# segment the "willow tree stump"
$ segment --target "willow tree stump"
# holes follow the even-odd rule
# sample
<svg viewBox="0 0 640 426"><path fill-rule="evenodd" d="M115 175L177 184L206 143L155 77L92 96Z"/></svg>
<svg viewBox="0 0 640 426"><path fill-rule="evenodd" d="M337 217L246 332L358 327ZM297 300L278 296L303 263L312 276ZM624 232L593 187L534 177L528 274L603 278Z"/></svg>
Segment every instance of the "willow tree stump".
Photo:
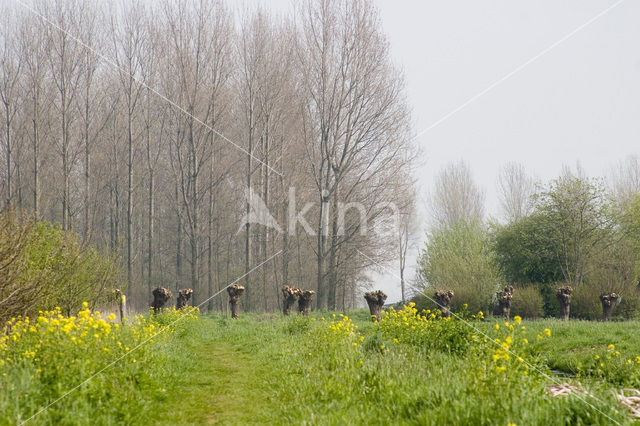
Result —
<svg viewBox="0 0 640 426"><path fill-rule="evenodd" d="M383 306L388 296L380 290L372 292L368 292L363 295L369 307L372 320L376 322L380 320Z"/></svg>
<svg viewBox="0 0 640 426"><path fill-rule="evenodd" d="M498 315L502 315L507 321L510 317L510 312L511 302L513 295L514 290L513 286L508 285L503 290L496 293L497 299L497 308Z"/></svg>
<svg viewBox="0 0 640 426"><path fill-rule="evenodd" d="M569 319L570 311L570 303L571 299L572 287L568 286L563 286L556 289L556 296L561 306L563 318L565 321Z"/></svg>
<svg viewBox="0 0 640 426"><path fill-rule="evenodd" d="M177 297L176 309L180 309L189 306L189 301L191 296L193 292L193 290L189 288L190 289L180 289L179 292L178 299Z"/></svg>
<svg viewBox="0 0 640 426"><path fill-rule="evenodd" d="M245 291L245 287L237 284L233 284L226 289L229 295L229 301L231 312L232 318L239 318L238 311L238 302L240 298Z"/></svg>
<svg viewBox="0 0 640 426"><path fill-rule="evenodd" d="M286 286L282 286L283 302L283 314L286 316L290 315L291 309L294 305L297 299L301 295L301 290L297 288L290 287L285 285Z"/></svg>
<svg viewBox="0 0 640 426"><path fill-rule="evenodd" d="M124 293L119 289L115 289L114 291L116 298L116 299L118 306L119 316L121 325L124 321L126 309L126 297Z"/></svg>
<svg viewBox="0 0 640 426"><path fill-rule="evenodd" d="M600 299L602 303L603 313L603 321L610 321L613 307L619 302L620 296L613 292L611 293L605 293L600 296Z"/></svg>
<svg viewBox="0 0 640 426"><path fill-rule="evenodd" d="M312 290L300 290L298 297L298 312L305 316L306 316L310 313L312 299L316 292Z"/></svg>
<svg viewBox="0 0 640 426"><path fill-rule="evenodd" d="M151 305L154 311L154 314L161 310L172 295L171 291L163 287L158 287L152 291L154 299Z"/></svg>
<svg viewBox="0 0 640 426"><path fill-rule="evenodd" d="M451 290L439 290L434 293L434 299L438 307L441 311L441 317L450 317L450 307L451 301L455 293Z"/></svg>

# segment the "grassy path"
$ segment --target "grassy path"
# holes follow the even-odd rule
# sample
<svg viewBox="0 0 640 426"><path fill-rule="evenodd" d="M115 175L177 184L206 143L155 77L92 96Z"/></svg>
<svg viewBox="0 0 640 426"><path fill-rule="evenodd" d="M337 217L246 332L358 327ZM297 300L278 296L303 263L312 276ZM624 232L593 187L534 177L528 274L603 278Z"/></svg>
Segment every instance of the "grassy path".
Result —
<svg viewBox="0 0 640 426"><path fill-rule="evenodd" d="M633 354L640 353L640 346L634 338L639 323L567 323L549 320L526 323L526 330L510 329L493 321L475 324L486 332L506 342L506 332L517 350L544 371L548 365L570 373L577 365L601 367L588 377L583 375L581 382L596 398L571 397L553 398L548 392L549 378L519 363L515 356L495 359L496 347L473 338L471 330L461 323L432 323L421 331L399 323L388 336L371 323L367 313L354 315L359 329L351 335L351 320L336 318L323 323L320 312L313 318L282 318L277 315L245 315L238 320L206 316L176 332L169 344L158 347L164 361L157 371L165 390L153 391L151 416L139 424L181 425L186 424L286 424L423 425L440 424L517 425L629 424L632 420L616 399L615 392L622 386L636 386ZM450 343L465 342L467 350L459 354L434 344L443 340ZM404 343L394 336L407 337L406 330L423 337L421 341ZM501 371L493 365L498 361L506 365Z"/></svg>
<svg viewBox="0 0 640 426"><path fill-rule="evenodd" d="M217 322L211 319L204 318L198 326L180 339L183 345L171 349L172 368L178 368L179 372L174 373L175 382L166 384L166 399L161 404L153 421L161 424L251 424L272 422L268 415L269 393L265 385L270 382L266 368L260 361L234 344L222 340L216 332Z"/></svg>

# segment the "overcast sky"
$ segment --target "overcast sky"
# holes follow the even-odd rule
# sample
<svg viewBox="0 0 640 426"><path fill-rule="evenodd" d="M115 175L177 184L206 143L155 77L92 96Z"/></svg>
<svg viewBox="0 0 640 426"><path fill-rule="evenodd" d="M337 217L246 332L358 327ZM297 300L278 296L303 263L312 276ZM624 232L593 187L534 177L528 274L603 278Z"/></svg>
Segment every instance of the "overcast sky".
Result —
<svg viewBox="0 0 640 426"><path fill-rule="evenodd" d="M564 164L572 166L579 162L588 175L602 176L617 162L629 155L639 153L640 131L640 2L603 0L545 1L442 1L376 0L394 60L406 77L408 102L412 109L415 134L423 133L416 141L424 154L417 174L423 201L437 172L449 162L462 159L469 164L476 180L487 191L487 213L495 216L499 214L496 184L499 169L508 161L521 162L528 171L544 181L557 176ZM390 274L376 277L376 286L389 294L389 301L398 301L400 293L397 279ZM291 3L287 0L263 3L279 10L291 10ZM477 98L441 122L443 118L479 94Z"/></svg>

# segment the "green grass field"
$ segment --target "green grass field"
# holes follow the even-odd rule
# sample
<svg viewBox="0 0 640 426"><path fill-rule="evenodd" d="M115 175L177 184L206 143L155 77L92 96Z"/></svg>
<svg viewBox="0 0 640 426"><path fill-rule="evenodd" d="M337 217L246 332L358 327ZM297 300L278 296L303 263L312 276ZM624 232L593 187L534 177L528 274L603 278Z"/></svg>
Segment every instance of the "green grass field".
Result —
<svg viewBox="0 0 640 426"><path fill-rule="evenodd" d="M640 387L640 342L636 337L640 322L563 322L551 320L512 322L467 318L468 325L456 320L420 319L410 312L393 312L380 324L373 324L363 310L346 318L328 313L313 313L310 318L277 315L244 315L236 321L214 314L173 326L173 333L146 345L144 358L135 352L28 422L32 424L349 424L515 424L519 425L594 424L632 424L631 413L616 400L616 393L623 387ZM28 377L9 371L4 380L0 408L4 424L16 423L7 413L20 413L23 420L51 398L64 393L73 380L52 391L37 373ZM547 386L556 383L580 384L585 393L551 397ZM35 396L29 401L19 397L20 392ZM135 368L128 357L139 357Z"/></svg>

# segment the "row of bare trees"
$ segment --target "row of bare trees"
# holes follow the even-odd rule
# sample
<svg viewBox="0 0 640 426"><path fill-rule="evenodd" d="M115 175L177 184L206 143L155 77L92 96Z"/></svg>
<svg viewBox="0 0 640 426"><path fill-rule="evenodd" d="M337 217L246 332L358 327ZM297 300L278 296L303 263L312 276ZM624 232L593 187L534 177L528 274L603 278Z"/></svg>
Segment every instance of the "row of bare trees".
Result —
<svg viewBox="0 0 640 426"><path fill-rule="evenodd" d="M376 8L367 0L313 0L298 4L293 17L277 17L262 9L234 10L224 1L99 2L86 0L37 0L27 3L3 3L0 31L0 98L2 141L1 188L5 204L81 233L86 242L120 251L128 279L131 304L135 310L149 306L151 290L160 285L173 289L192 287L195 306L240 277L246 289L245 308L256 310L279 310L281 285L315 287L318 307L345 308L355 305L368 268L394 259L405 250L396 219L410 215L414 203L411 167L415 153L409 142L409 118L401 74L393 67ZM220 297L209 300L208 309L223 309L226 304Z"/></svg>

